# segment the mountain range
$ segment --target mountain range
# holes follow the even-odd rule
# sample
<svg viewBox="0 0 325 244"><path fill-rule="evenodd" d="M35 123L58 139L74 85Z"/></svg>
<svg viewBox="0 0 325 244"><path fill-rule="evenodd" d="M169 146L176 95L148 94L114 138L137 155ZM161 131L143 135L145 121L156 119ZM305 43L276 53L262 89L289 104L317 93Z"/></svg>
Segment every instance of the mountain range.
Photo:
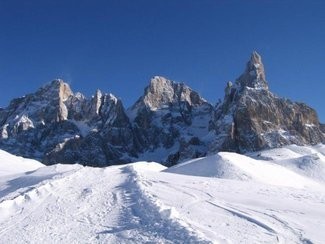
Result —
<svg viewBox="0 0 325 244"><path fill-rule="evenodd" d="M313 145L325 142L325 126L319 122L316 111L305 104L294 102L277 96L269 90L261 57L257 52L253 52L242 75L233 82L226 83L224 99L215 105L211 104L184 83L178 83L160 76L153 77L140 98L127 110L121 100L112 94L98 90L90 99L78 92L74 93L68 84L59 79L52 81L31 94L12 100L7 108L0 108L0 148L13 154L36 159L47 165L59 163L75 163L101 167L143 160L160 162L168 167L188 159L201 157L221 151L228 151L242 153L280 147L291 144L304 145Z"/></svg>

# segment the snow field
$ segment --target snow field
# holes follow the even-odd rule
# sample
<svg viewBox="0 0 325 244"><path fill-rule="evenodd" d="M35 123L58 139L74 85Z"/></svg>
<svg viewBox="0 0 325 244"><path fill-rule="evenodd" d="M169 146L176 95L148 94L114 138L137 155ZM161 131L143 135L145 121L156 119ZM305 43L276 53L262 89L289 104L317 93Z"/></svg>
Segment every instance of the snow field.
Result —
<svg viewBox="0 0 325 244"><path fill-rule="evenodd" d="M182 243L325 243L325 203L325 183L322 173L324 169L324 144L311 147L291 146L244 155L223 152L208 157L191 160L168 169L157 163L139 162L126 165L103 168L94 168L77 165L56 165L45 167L38 162L19 159L0 151L0 240L4 243Z"/></svg>

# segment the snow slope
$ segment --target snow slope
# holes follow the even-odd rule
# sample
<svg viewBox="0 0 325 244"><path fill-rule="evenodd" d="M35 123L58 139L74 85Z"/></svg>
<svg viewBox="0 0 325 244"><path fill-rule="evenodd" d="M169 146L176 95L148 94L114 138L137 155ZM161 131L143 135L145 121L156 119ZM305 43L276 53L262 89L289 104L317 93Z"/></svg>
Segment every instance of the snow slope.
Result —
<svg viewBox="0 0 325 244"><path fill-rule="evenodd" d="M289 147L261 152L245 156L232 153L221 153L217 155L190 161L168 169L156 163L140 162L127 165L98 168L85 167L78 165L56 165L45 167L18 175L0 176L0 239L2 243L161 243L325 243L325 202L325 183L313 171L323 167L324 145L313 147ZM319 168L303 167L298 170L292 169L295 161L297 166L303 156L308 157L315 154L319 156Z"/></svg>
<svg viewBox="0 0 325 244"><path fill-rule="evenodd" d="M252 180L267 184L300 188L308 186L313 187L318 187L322 186L311 179L300 175L282 166L275 163L263 160L256 160L247 156L228 152L221 152L216 155L204 158L192 160L165 170L166 172L200 176L216 177L218 178L242 180Z"/></svg>
<svg viewBox="0 0 325 244"><path fill-rule="evenodd" d="M315 146L305 146L303 147L295 145L290 145L283 148L278 148L264 151L257 153L252 153L251 156L259 159L263 158L274 163L281 165L288 168L293 171L301 175L306 176L318 181L325 182L325 144L320 144Z"/></svg>
<svg viewBox="0 0 325 244"><path fill-rule="evenodd" d="M35 160L29 159L24 158L15 156L2 150L0 150L0 176L8 175L12 174L16 174L37 169L44 166L44 165L39 162Z"/></svg>

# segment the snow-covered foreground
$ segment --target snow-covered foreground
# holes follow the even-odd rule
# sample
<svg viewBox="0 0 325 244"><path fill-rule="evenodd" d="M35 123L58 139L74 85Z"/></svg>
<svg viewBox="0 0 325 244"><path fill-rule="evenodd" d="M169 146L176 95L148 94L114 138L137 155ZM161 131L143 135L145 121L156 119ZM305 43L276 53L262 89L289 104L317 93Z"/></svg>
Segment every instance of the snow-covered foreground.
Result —
<svg viewBox="0 0 325 244"><path fill-rule="evenodd" d="M0 151L0 243L172 243L325 243L325 178L323 173L325 168L324 154L325 150L324 144L314 147L301 147L293 146L256 153L246 156L230 153L220 153L214 156L193 160L168 169L156 163L141 162L127 165L102 168L83 167L79 165L58 165L43 167L35 161L34 167L39 169L23 173L15 165L17 172L11 170L12 174L4 173L5 164Z"/></svg>

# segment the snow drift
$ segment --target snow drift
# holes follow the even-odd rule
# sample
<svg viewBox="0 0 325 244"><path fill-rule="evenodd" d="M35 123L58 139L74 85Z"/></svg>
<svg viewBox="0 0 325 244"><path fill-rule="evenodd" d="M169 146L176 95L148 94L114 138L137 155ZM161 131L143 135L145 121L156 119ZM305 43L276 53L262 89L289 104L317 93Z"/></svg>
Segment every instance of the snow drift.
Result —
<svg viewBox="0 0 325 244"><path fill-rule="evenodd" d="M101 168L84 167L80 165L56 165L43 167L40 163L16 157L0 151L0 238L3 243L86 243L231 243L325 243L325 233L321 230L325 229L325 184L323 176L324 164L324 144L311 147L292 146L243 155L223 152L203 158L192 160L168 169L156 162L140 162L124 165Z"/></svg>
<svg viewBox="0 0 325 244"><path fill-rule="evenodd" d="M6 152L7 151L0 150L0 176L1 176L20 173L28 171L36 170L37 169L44 166L43 164L35 160L23 158L24 157L18 157Z"/></svg>

